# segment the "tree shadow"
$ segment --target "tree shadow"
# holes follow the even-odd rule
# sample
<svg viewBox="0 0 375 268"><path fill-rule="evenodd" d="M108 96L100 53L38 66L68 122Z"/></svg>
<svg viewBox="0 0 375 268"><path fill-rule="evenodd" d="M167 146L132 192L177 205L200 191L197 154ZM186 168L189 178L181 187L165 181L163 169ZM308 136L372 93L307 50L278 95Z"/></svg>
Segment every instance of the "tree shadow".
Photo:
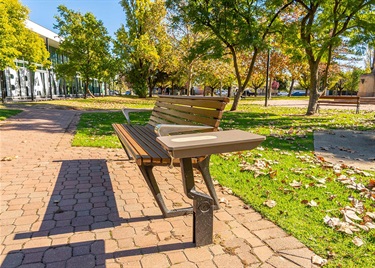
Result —
<svg viewBox="0 0 375 268"><path fill-rule="evenodd" d="M89 267L105 267L106 259L123 258L168 251L181 250L188 248L193 248L194 244L191 242L167 244L141 248L135 248L111 252L105 252L105 240L91 240L93 241L88 241L43 247L16 250L10 251L7 255L0 267L1 268L26 267L78 267L82 268Z"/></svg>
<svg viewBox="0 0 375 268"><path fill-rule="evenodd" d="M16 234L14 239L21 239L35 237L42 237L61 234L107 228L118 226L124 223L139 221L145 221L162 218L162 216L157 216L133 218L124 218L120 217L106 160L102 159L82 159L78 160L63 160L56 182L43 219L41 223L38 231L22 233Z"/></svg>

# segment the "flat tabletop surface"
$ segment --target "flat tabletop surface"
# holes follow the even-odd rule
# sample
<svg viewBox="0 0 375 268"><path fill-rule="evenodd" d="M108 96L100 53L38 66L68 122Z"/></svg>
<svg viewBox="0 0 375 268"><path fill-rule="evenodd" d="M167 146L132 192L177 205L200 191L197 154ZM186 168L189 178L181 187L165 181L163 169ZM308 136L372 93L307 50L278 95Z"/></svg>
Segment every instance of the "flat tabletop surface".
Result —
<svg viewBox="0 0 375 268"><path fill-rule="evenodd" d="M166 150L176 154L176 157L183 155L194 156L194 151L197 155L204 154L218 153L251 149L255 147L263 141L266 137L241 130L227 130L229 131L206 132L202 133L186 134L170 136L157 137L157 140Z"/></svg>

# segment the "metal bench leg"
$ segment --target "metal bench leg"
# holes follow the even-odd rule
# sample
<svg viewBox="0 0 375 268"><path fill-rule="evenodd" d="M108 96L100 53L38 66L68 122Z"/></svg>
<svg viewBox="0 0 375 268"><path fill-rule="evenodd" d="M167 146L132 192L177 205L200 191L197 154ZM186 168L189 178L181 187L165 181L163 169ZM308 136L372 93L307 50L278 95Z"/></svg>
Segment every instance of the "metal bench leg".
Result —
<svg viewBox="0 0 375 268"><path fill-rule="evenodd" d="M181 159L181 168L184 187L185 194L191 199L193 199L193 242L198 246L202 246L212 244L213 238L213 199L209 196L205 194L198 192L195 190L193 170L192 162L190 158Z"/></svg>
<svg viewBox="0 0 375 268"><path fill-rule="evenodd" d="M149 166L141 165L139 167L156 201L164 217L173 217L180 216L188 214L190 214L193 212L192 207L173 210L169 210L166 206L164 200L157 183L152 171L153 167L154 166Z"/></svg>
<svg viewBox="0 0 375 268"><path fill-rule="evenodd" d="M203 161L198 161L198 168L202 175L206 185L209 193L213 200L214 204L214 208L215 210L220 209L219 201L216 193L212 178L211 177L209 168L210 156L206 156Z"/></svg>

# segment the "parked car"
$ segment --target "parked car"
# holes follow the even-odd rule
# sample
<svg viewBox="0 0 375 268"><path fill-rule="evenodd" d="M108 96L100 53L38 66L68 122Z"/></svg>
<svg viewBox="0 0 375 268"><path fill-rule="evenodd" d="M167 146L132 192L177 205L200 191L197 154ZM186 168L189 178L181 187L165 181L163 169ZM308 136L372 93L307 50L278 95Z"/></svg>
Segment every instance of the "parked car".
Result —
<svg viewBox="0 0 375 268"><path fill-rule="evenodd" d="M250 91L252 90L246 89L245 89L242 94L242 97L253 96L255 96L255 92Z"/></svg>
<svg viewBox="0 0 375 268"><path fill-rule="evenodd" d="M305 93L303 92L296 92L292 93L292 96L305 96Z"/></svg>
<svg viewBox="0 0 375 268"><path fill-rule="evenodd" d="M282 91L280 92L278 92L277 95L280 96L288 96L288 92Z"/></svg>
<svg viewBox="0 0 375 268"><path fill-rule="evenodd" d="M222 89L221 95L223 96L227 96L228 94L228 90L224 89ZM220 90L216 90L215 93L216 95L220 95Z"/></svg>

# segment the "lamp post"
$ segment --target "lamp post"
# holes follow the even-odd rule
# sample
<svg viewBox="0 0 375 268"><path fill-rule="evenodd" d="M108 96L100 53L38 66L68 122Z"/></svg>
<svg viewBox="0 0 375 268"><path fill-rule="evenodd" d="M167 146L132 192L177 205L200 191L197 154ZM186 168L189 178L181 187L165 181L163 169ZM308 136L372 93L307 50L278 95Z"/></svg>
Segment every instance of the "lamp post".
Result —
<svg viewBox="0 0 375 268"><path fill-rule="evenodd" d="M268 105L268 100L269 84L269 75L270 59L270 49L268 48L267 58L266 75L266 82L265 99L265 107L269 106Z"/></svg>

